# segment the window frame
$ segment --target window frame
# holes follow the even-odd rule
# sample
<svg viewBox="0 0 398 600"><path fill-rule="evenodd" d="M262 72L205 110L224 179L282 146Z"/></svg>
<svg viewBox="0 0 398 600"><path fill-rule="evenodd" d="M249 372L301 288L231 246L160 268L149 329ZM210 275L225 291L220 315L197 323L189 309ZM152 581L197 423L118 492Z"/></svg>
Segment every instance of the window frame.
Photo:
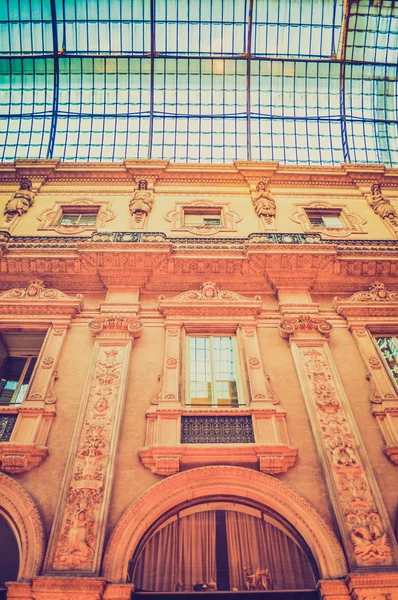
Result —
<svg viewBox="0 0 398 600"><path fill-rule="evenodd" d="M369 332L373 343L379 357L381 361L385 372L390 380L393 387L398 395L398 381L395 381L394 377L386 360L377 342L376 337L386 337L395 338L397 341L397 347L398 345L398 331L395 327L388 328L388 331L376 327L369 327Z"/></svg>
<svg viewBox="0 0 398 600"><path fill-rule="evenodd" d="M222 207L209 208L196 208L187 206L183 208L184 227L206 227L210 228L219 227L223 227L222 211ZM197 215L198 217L202 217L203 223L187 223L186 218L187 215ZM206 223L206 217L211 215L217 215L218 219L218 223Z"/></svg>
<svg viewBox="0 0 398 600"><path fill-rule="evenodd" d="M184 338L183 368L186 372L183 378L185 385L181 395L183 400L182 404L184 409L200 410L201 409L216 409L221 411L225 409L245 409L248 405L247 396L243 383L241 364L242 357L240 353L237 333L221 332L195 332L185 331ZM212 402L208 404L192 404L190 400L190 338L213 338L215 337L225 337L231 339L233 354L236 379L237 400L237 404L217 404L214 392L212 394ZM211 348L211 353L210 357L212 369L212 390L215 390L214 366L214 362Z"/></svg>
<svg viewBox="0 0 398 600"><path fill-rule="evenodd" d="M9 402L7 403L0 401L0 407L20 407L25 399L32 379L34 374L39 355L32 355L28 356L25 354L21 355L13 354L9 354L7 358L25 358L25 364L19 377L17 385L13 392L12 396ZM25 391L21 400L17 402L21 387L22 387L26 374L28 371L32 362L36 358L36 362L34 366ZM4 386L0 393L0 399L4 390L6 386ZM3 379L0 371L0 380Z"/></svg>
<svg viewBox="0 0 398 600"><path fill-rule="evenodd" d="M96 228L96 224L98 220L99 207L97 208L93 207L88 209L87 207L69 207L63 206L62 211L59 218L58 225L62 227L77 227L92 228ZM78 216L78 219L76 223L67 224L62 222L65 216ZM92 215L94 218L92 223L85 223L81 224L80 220L83 215Z"/></svg>

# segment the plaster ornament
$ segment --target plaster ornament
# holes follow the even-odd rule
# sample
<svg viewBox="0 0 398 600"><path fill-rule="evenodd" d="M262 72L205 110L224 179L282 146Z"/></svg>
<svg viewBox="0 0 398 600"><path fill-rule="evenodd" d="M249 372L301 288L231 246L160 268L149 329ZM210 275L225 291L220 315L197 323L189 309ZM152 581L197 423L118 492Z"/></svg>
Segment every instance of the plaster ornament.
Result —
<svg viewBox="0 0 398 600"><path fill-rule="evenodd" d="M109 463L114 420L116 411L121 380L122 365L125 359L126 351L124 347L101 346L99 352L91 384L75 458L73 463L70 483L64 512L60 526L60 533L57 541L53 564L54 570L89 570L93 568L94 550L97 543L104 493L107 483L107 467Z"/></svg>
<svg viewBox="0 0 398 600"><path fill-rule="evenodd" d="M157 381L158 379L158 384L155 391L152 396L151 399L151 404L158 405L160 402L162 397L163 381L164 376L163 369L158 376Z"/></svg>
<svg viewBox="0 0 398 600"><path fill-rule="evenodd" d="M142 228L148 215L151 212L154 201L153 192L148 190L148 184L146 180L140 180L138 183L138 187L129 203L129 209L133 219L133 228Z"/></svg>
<svg viewBox="0 0 398 600"><path fill-rule="evenodd" d="M121 332L125 331L131 334L135 337L139 336L143 327L143 323L137 320L118 315L114 315L104 318L96 318L88 324L90 331L95 335L105 330L109 330Z"/></svg>
<svg viewBox="0 0 398 600"><path fill-rule="evenodd" d="M52 288L47 288L42 280L37 279L32 281L27 288L16 288L0 293L0 299L27 299L40 300L44 299L46 300L71 299L73 298L56 289ZM82 299L82 295L79 294L75 296L78 300ZM62 330L60 334L62 334L64 330Z"/></svg>
<svg viewBox="0 0 398 600"><path fill-rule="evenodd" d="M235 292L229 291L219 290L216 283L208 281L201 285L200 290L191 290L183 293L172 299L174 300L183 303L187 301L198 300L204 301L209 300L233 301L237 302L247 300ZM254 296L254 301L261 301L261 296ZM159 296L159 300L166 300L165 295Z"/></svg>
<svg viewBox="0 0 398 600"><path fill-rule="evenodd" d="M380 216L383 219L387 220L394 228L398 228L398 215L395 209L392 205L389 199L382 195L381 189L381 185L378 183L374 183L371 188L371 195L368 199L369 204L376 214Z"/></svg>
<svg viewBox="0 0 398 600"><path fill-rule="evenodd" d="M333 329L333 325L320 317L314 317L308 314L302 314L297 317L287 318L282 320L279 325L279 329L282 337L287 338L297 331L306 332L316 331L322 334L327 338Z"/></svg>
<svg viewBox="0 0 398 600"><path fill-rule="evenodd" d="M388 291L384 283L377 281L369 287L369 291L364 291L358 292L354 294L349 298L344 301L347 302L398 302L398 293ZM363 334L358 332L361 330L356 330L358 335L362 335ZM336 300L340 300L337 297Z"/></svg>
<svg viewBox="0 0 398 600"><path fill-rule="evenodd" d="M392 551L367 477L356 447L353 435L335 384L326 355L322 347L298 348L311 398L315 405L314 415L318 423L321 441L327 451L330 463L331 473L337 487L337 497L341 505L341 510L353 548L354 555L358 566L389 565L393 562ZM332 410L324 412L324 405L319 405L319 383L324 387L327 381L328 398L332 401Z"/></svg>
<svg viewBox="0 0 398 600"><path fill-rule="evenodd" d="M32 190L32 182L27 178L22 178L20 182L20 189L15 192L13 196L7 203L4 210L5 218L5 223L9 222L17 216L21 216L27 212L34 202L35 194Z"/></svg>
<svg viewBox="0 0 398 600"><path fill-rule="evenodd" d="M263 223L265 229L269 229L273 227L276 213L276 202L270 192L266 190L267 186L263 180L260 180L256 187L256 191L252 193L252 202L256 213Z"/></svg>

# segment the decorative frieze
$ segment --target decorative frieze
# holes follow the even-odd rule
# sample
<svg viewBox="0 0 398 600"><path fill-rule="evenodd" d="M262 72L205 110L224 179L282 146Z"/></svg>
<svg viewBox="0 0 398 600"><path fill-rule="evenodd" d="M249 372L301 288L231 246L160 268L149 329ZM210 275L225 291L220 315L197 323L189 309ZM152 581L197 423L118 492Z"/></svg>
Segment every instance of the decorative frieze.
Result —
<svg viewBox="0 0 398 600"><path fill-rule="evenodd" d="M73 572L83 574L96 574L99 570L108 507L112 486L113 466L118 434L124 401L128 361L133 337L137 337L142 329L142 323L133 319L116 315L95 319L89 325L90 330L97 336L86 386L83 396L63 488L53 528L46 561L46 573Z"/></svg>
<svg viewBox="0 0 398 600"><path fill-rule="evenodd" d="M348 401L334 365L327 341L314 327L312 336L306 336L298 329L291 332L290 344L301 384L314 434L320 453L331 498L351 568L385 566L397 564L397 548L388 518L375 480L360 440Z"/></svg>

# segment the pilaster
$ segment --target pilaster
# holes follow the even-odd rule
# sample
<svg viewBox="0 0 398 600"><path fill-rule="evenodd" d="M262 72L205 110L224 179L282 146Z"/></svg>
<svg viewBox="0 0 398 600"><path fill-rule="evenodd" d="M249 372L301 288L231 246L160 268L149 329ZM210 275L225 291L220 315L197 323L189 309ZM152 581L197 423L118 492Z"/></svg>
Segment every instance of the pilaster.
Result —
<svg viewBox="0 0 398 600"><path fill-rule="evenodd" d="M48 574L60 573L80 576L89 575L98 575L100 566L109 503L112 487L114 461L124 401L132 339L139 336L142 326L140 321L120 315L103 315L89 323L89 328L96 337L91 361L77 421L59 503L53 525L46 558L44 572Z"/></svg>
<svg viewBox="0 0 398 600"><path fill-rule="evenodd" d="M351 409L332 357L326 338L333 329L332 325L318 316L300 314L295 317L285 318L280 324L280 330L283 337L289 338L293 356L318 450L324 471L326 481L350 567L354 569L369 567L375 570L396 565L398 556L396 543L386 511L352 414Z"/></svg>

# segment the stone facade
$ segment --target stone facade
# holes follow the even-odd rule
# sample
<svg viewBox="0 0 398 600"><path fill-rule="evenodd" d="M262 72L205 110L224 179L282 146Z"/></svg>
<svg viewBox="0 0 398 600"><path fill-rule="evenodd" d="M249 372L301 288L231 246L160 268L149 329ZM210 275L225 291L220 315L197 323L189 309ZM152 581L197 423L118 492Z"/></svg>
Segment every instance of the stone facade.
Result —
<svg viewBox="0 0 398 600"><path fill-rule="evenodd" d="M34 199L26 211L15 211L0 232L0 333L5 337L22 333L43 336L44 341L22 404L0 404L0 511L10 517L21 553L18 579L8 584L8 599L128 600L133 587L127 580L128 562L148 529L178 504L212 496L243 497L269 508L293 525L308 547L318 568L320 596L327 598L396 600L398 596L398 553L395 535L398 480L398 390L390 369L375 340L377 336L398 336L398 243L395 225L369 199L381 198L391 211L398 210L398 174L381 166L291 167L268 163L237 162L232 165L181 165L160 161L126 161L122 164L68 165L50 161L18 161L0 168L0 209L6 214L23 178L33 183ZM187 393L186 338L193 333L233 336L236 342L243 406L187 406ZM322 213L341 217L341 231L319 220ZM93 216L71 225L60 223L63 213ZM211 216L209 224L184 220L187 209L190 215Z"/></svg>

